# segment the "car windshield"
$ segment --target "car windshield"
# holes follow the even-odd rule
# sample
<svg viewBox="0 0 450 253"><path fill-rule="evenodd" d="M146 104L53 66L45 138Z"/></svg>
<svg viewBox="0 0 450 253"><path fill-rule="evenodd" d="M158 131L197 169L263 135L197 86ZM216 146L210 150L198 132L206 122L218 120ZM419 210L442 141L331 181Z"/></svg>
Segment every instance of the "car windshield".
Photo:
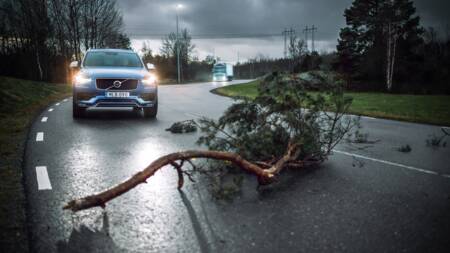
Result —
<svg viewBox="0 0 450 253"><path fill-rule="evenodd" d="M136 53L120 52L89 52L86 56L84 63L84 67L142 67L142 64L137 54Z"/></svg>

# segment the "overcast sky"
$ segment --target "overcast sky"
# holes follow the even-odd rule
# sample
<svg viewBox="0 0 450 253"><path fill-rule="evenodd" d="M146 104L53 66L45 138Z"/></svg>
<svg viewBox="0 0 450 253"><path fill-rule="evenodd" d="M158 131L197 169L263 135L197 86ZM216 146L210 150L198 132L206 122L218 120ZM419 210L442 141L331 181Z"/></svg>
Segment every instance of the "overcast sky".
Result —
<svg viewBox="0 0 450 253"><path fill-rule="evenodd" d="M194 37L193 41L196 46L196 54L201 60L210 53L219 56L224 60L235 62L239 57L241 61L258 56L279 57L283 55L283 41L280 35L285 28L293 27L299 36L304 37L302 31L305 26L315 25L318 29L315 34L317 50L334 50L340 28L346 24L343 15L344 9L351 5L352 0L178 0L116 0L124 16L125 30L132 38L132 45L136 50L140 49L144 41L148 42L153 51L158 52L160 47L161 35L175 30L176 4L182 4L183 8L179 9L180 27L187 28ZM433 26L443 31L446 26L450 25L450 16L448 12L450 5L450 0L414 0L418 13L422 18L422 26ZM256 38L244 38L249 36L256 36Z"/></svg>

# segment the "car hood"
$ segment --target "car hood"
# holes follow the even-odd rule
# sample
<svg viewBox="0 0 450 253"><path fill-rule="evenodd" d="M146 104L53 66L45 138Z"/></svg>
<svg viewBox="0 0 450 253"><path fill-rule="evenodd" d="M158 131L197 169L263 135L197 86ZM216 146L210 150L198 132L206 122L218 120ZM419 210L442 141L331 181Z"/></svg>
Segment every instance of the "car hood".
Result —
<svg viewBox="0 0 450 253"><path fill-rule="evenodd" d="M144 78L144 76L148 74L148 71L144 69L140 68L82 68L81 72L94 79L102 78L106 78L129 79L140 79Z"/></svg>

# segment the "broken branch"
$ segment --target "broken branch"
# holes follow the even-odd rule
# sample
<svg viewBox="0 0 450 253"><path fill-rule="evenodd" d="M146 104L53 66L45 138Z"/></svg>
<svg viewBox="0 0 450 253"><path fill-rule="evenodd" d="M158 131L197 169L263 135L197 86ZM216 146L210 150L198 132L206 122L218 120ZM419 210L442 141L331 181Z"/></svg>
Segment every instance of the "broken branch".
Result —
<svg viewBox="0 0 450 253"><path fill-rule="evenodd" d="M152 176L160 169L167 165L173 165L177 170L179 178L179 188L183 183L181 166L175 162L178 161L188 161L193 158L207 158L227 161L231 162L244 170L257 176L258 180L263 183L270 182L274 176L274 172L279 172L280 168L284 162L279 162L270 170L265 170L258 166L244 159L238 154L229 152L213 151L194 151L179 152L166 155L159 158L153 162L146 168L142 171L137 173L127 180L114 187L100 193L92 195L82 198L73 200L67 203L63 208L74 211L74 212L94 207L104 207L107 202L127 192L138 185L145 182L148 178Z"/></svg>

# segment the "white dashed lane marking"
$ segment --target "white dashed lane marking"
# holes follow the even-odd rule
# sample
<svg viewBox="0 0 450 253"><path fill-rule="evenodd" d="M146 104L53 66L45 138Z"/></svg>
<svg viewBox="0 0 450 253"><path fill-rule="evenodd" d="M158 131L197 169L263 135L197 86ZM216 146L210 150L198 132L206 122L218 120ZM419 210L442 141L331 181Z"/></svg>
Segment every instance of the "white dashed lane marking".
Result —
<svg viewBox="0 0 450 253"><path fill-rule="evenodd" d="M36 173L38 186L38 190L50 190L52 189L46 166L37 166L36 169Z"/></svg>
<svg viewBox="0 0 450 253"><path fill-rule="evenodd" d="M67 98L63 100L63 102L67 102L69 100Z"/></svg>
<svg viewBox="0 0 450 253"><path fill-rule="evenodd" d="M58 106L61 104L59 103L54 104L57 106Z"/></svg>
<svg viewBox="0 0 450 253"><path fill-rule="evenodd" d="M37 142L41 142L44 141L44 133L42 132L38 132L36 136L36 140Z"/></svg>
<svg viewBox="0 0 450 253"><path fill-rule="evenodd" d="M41 122L47 122L48 118L49 117L42 117Z"/></svg>
<svg viewBox="0 0 450 253"><path fill-rule="evenodd" d="M354 157L371 161L385 164L393 166L399 167L410 170L427 174L442 176L450 179L450 175L446 174L442 174L437 172L411 166L393 162L383 160L369 157L365 156L337 150L333 150L333 152L345 155Z"/></svg>
<svg viewBox="0 0 450 253"><path fill-rule="evenodd" d="M377 120L377 118L366 116L362 116L362 118L367 119L373 120Z"/></svg>
<svg viewBox="0 0 450 253"><path fill-rule="evenodd" d="M51 112L55 109L51 108L47 111Z"/></svg>

